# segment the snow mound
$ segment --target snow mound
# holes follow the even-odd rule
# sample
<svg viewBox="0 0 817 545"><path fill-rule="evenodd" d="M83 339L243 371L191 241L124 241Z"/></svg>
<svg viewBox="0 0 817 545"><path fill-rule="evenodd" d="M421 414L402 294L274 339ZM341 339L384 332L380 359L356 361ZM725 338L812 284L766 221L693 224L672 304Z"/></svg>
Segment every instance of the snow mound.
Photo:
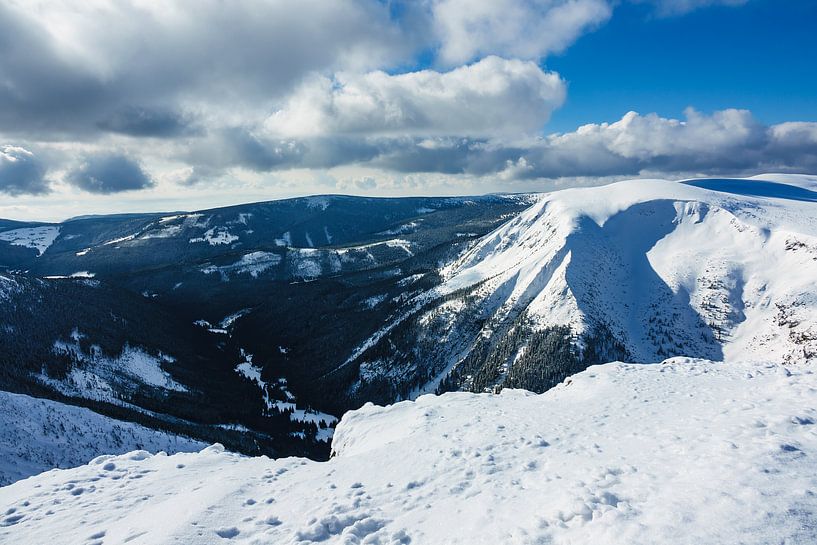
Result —
<svg viewBox="0 0 817 545"><path fill-rule="evenodd" d="M197 451L205 446L201 442L97 414L89 409L62 404L54 401L0 391L0 405L3 409L0 413L0 485L4 485L53 468L68 468L87 463L92 459L103 454L120 454L136 449L145 449L155 452ZM0 516L0 527L4 522Z"/></svg>
<svg viewBox="0 0 817 545"><path fill-rule="evenodd" d="M296 458L275 460L237 456L216 445L197 453L152 456L145 452L102 458L71 471L52 471L0 489L0 542L23 544L96 541L139 544L204 543L531 544L603 543L608 545L813 543L817 540L817 479L813 462L817 452L817 368L812 364L794 366L754 363L727 363L678 358L654 365L612 364L591 367L541 396L510 389L499 395L449 394L383 407L368 405L343 417L332 443L336 456L324 464Z"/></svg>

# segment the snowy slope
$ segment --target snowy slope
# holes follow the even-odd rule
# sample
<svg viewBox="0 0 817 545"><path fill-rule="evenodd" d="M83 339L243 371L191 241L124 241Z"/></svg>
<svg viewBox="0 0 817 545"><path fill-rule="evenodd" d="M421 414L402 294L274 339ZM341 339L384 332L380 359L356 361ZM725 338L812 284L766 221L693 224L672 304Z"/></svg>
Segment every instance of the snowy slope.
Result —
<svg viewBox="0 0 817 545"><path fill-rule="evenodd" d="M100 415L88 409L66 405L53 401L0 391L0 486L55 468L67 468L86 463L101 454L122 453L137 449L172 452L200 450L204 445L200 442Z"/></svg>
<svg viewBox="0 0 817 545"><path fill-rule="evenodd" d="M0 542L20 544L118 543L147 544L275 543L280 544L339 543L396 544L565 544L569 543L638 544L811 544L817 541L817 481L813 460L817 453L817 367L675 359L656 365L610 364L591 368L541 396L510 389L497 396L460 393L425 397L384 408L368 405L343 417L334 439L335 458L323 464L302 459L245 458L212 446L199 453L152 456L139 452L117 457L105 456L77 469L47 473L0 489Z"/></svg>
<svg viewBox="0 0 817 545"><path fill-rule="evenodd" d="M768 174L757 180L694 180L684 183L655 180L633 180L595 188L569 189L548 194L536 205L487 236L444 271L446 281L437 294L450 294L461 289L476 289L480 312L492 316L486 328L491 329L508 317L524 312L540 327L567 325L580 336L600 327L609 331L635 361L652 361L674 355L724 359L748 359L799 362L817 357L817 177Z"/></svg>
<svg viewBox="0 0 817 545"><path fill-rule="evenodd" d="M0 233L0 240L4 241L16 246L21 246L37 250L37 257L41 256L54 242L60 233L61 226L40 226L38 227L30 227L11 230Z"/></svg>

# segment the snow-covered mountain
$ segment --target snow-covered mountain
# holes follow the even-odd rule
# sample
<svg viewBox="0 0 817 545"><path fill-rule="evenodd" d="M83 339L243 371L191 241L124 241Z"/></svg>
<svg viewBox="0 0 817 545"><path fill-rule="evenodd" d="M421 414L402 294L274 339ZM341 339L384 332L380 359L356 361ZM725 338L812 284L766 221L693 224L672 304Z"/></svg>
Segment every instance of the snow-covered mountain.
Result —
<svg viewBox="0 0 817 545"><path fill-rule="evenodd" d="M214 446L195 454L102 456L77 469L49 472L0 489L0 542L20 544L128 543L134 545L241 543L312 544L550 544L603 543L608 545L701 544L724 545L813 544L817 539L817 478L812 461L817 454L817 369L814 364L717 363L679 358L655 365L609 364L590 368L541 396L510 389L497 396L459 393L425 397L383 408L370 405L344 416L334 438L335 457L325 463L296 458L241 457Z"/></svg>
<svg viewBox="0 0 817 545"><path fill-rule="evenodd" d="M631 181L590 189L574 189L556 192L484 239L447 270L448 279L439 291L447 293L481 283L480 291L490 291L494 321L523 309L538 326L568 325L580 336L601 325L612 333L635 361L650 361L662 355L681 355L722 359L768 359L797 362L817 355L817 179L786 177L787 183L752 180L697 180L684 183L644 180Z"/></svg>
<svg viewBox="0 0 817 545"><path fill-rule="evenodd" d="M120 454L135 450L164 451L169 453L198 451L207 446L202 442L103 416L86 408L76 407L49 400L33 398L25 395L0 392L0 486L55 468L69 468L84 464L101 454Z"/></svg>
<svg viewBox="0 0 817 545"><path fill-rule="evenodd" d="M661 180L631 180L601 187L569 189L544 195L538 203L483 238L442 270L443 282L409 301L402 310L346 362L361 369L355 388L365 390L367 382L412 376L413 395L439 387L480 391L504 385L544 390L585 365L618 359L643 363L672 356L799 363L817 358L817 177L769 175L753 179L699 179L681 183ZM556 359L552 370L541 370Z"/></svg>

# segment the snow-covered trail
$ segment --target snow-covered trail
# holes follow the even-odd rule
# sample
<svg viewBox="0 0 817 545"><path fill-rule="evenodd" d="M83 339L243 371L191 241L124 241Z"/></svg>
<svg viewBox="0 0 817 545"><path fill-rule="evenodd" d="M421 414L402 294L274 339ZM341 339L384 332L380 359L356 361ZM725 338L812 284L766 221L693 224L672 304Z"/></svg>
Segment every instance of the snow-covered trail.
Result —
<svg viewBox="0 0 817 545"><path fill-rule="evenodd" d="M459 393L425 397L383 408L370 405L344 416L332 441L337 455L325 464L299 459L246 458L211 447L199 453L168 456L140 453L99 459L78 469L51 471L0 489L0 542L20 544L214 543L525 544L597 543L610 544L814 544L817 540L817 367L712 362L676 359L653 365L608 364L591 368L541 396L506 389L500 396Z"/></svg>

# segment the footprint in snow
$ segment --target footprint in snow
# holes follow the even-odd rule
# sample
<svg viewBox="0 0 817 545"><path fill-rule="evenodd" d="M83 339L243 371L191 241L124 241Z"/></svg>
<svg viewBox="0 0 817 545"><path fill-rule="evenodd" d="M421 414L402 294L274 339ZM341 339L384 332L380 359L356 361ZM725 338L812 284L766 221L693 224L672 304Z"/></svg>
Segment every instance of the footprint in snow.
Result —
<svg viewBox="0 0 817 545"><path fill-rule="evenodd" d="M223 528L216 529L215 532L219 537L226 539L230 539L234 538L240 534L240 531L235 527L221 527Z"/></svg>

